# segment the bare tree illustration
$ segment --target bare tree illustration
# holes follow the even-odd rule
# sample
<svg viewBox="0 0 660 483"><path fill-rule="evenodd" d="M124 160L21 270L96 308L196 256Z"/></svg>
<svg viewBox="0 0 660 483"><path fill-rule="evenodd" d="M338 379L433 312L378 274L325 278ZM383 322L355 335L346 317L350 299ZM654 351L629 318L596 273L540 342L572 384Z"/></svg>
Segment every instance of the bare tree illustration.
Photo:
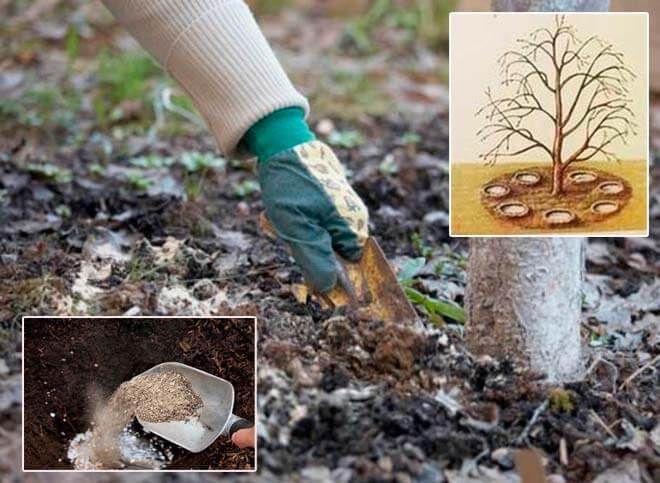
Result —
<svg viewBox="0 0 660 483"><path fill-rule="evenodd" d="M553 168L552 195L562 194L564 173L569 165L591 159L598 155L607 160L621 161L613 149L616 142L626 143L630 135L635 135L637 131L627 84L637 76L624 62L623 54L615 49L613 45L595 36L581 40L573 26L567 24L565 16L556 15L553 29L540 27L525 38L517 39L519 49L506 51L499 59L500 73L504 79L502 83L507 94L500 97L495 97L489 87L486 91L488 102L477 111L477 116L485 116L487 124L477 132L480 140L489 143L489 149L479 156L490 166L503 157L514 157L531 151L543 152L550 158ZM543 132L533 131L531 126L546 125L537 121L532 122L535 116L541 116L549 129ZM577 149L568 153L567 141L570 137L572 142L577 138Z"/></svg>

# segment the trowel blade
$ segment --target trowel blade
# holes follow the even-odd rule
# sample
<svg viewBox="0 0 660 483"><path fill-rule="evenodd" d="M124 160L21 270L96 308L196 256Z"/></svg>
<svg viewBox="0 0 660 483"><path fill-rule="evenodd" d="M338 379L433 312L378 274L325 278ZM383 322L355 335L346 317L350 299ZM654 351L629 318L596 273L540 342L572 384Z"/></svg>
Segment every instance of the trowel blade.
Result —
<svg viewBox="0 0 660 483"><path fill-rule="evenodd" d="M348 306L369 319L382 320L386 322L413 322L416 318L416 312L407 298L382 250L374 237L369 237L364 247L363 255L358 262L349 262L337 256L344 274L339 277L340 283L331 291L323 296L323 300L329 305L336 307Z"/></svg>

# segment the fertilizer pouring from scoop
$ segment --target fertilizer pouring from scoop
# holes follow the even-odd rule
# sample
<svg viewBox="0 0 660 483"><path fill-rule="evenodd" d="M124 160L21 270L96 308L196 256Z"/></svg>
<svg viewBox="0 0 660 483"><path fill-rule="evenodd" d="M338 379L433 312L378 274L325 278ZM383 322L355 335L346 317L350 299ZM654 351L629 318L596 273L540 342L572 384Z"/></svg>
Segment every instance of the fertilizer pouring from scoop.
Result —
<svg viewBox="0 0 660 483"><path fill-rule="evenodd" d="M231 383L221 378L206 372L178 362L165 362L151 368L138 376L151 375L169 371L177 372L186 378L195 392L202 399L203 405L200 409L198 417L185 420L162 422L153 422L145 421L136 415L138 421L146 431L153 433L191 452L198 453L209 447L219 436L231 437L238 430L251 427L252 423L233 414L234 398L234 389Z"/></svg>
<svg viewBox="0 0 660 483"><path fill-rule="evenodd" d="M348 307L364 318L381 320L388 323L407 322L414 322L418 316L398 282L396 275L375 238L371 235L366 241L361 259L356 262L346 260L336 253L338 280L337 285L330 291L322 294L314 293L326 305L330 308ZM260 216L260 229L269 239L277 239L277 233L263 211Z"/></svg>

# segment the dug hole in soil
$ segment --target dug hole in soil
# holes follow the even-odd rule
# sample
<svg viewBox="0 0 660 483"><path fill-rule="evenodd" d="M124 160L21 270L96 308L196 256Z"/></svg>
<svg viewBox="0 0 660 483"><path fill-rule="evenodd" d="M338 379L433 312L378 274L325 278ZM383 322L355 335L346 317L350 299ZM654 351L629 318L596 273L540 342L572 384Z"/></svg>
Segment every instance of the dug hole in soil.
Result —
<svg viewBox="0 0 660 483"><path fill-rule="evenodd" d="M254 422L254 319L82 319L28 319L25 324L25 469L72 469L67 453L72 438L90 427L91 396L99 389L106 398L122 383L162 362L177 361L222 377L233 384L235 392L234 413ZM255 465L254 449L239 449L222 435L207 449L199 453L193 453L163 442L172 451L173 457L166 469L252 469Z"/></svg>

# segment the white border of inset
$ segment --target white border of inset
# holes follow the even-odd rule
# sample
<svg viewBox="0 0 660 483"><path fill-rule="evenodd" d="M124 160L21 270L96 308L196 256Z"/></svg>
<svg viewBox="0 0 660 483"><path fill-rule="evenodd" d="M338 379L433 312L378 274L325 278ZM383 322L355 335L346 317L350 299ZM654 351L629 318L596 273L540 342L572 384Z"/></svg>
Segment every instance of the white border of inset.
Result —
<svg viewBox="0 0 660 483"><path fill-rule="evenodd" d="M449 170L449 236L453 238L499 238L503 237L512 238L541 238L556 237L579 238L602 237L635 237L640 238L649 236L650 224L649 216L650 196L650 166L651 162L650 141L650 51L649 12L573 12L569 11L551 12L504 12L479 11L475 12L449 12L449 37L448 62L450 74L449 79L448 113L449 121L448 148ZM491 16L496 15L524 15L554 16L558 14L577 15L604 15L608 16L631 15L644 15L646 27L645 31L647 51L646 60L646 119L641 120L640 124L646 122L646 201L645 232L627 232L623 231L607 232L561 233L562 232L511 234L455 234L452 230L452 174L453 168L451 143L452 145L452 110L451 106L454 86L451 80L452 56L453 49L451 41L453 25L452 16L483 15Z"/></svg>
<svg viewBox="0 0 660 483"><path fill-rule="evenodd" d="M21 420L22 424L21 433L21 470L26 473L37 473L41 472L56 473L88 473L92 474L109 473L197 473L256 473L258 469L258 449L257 426L258 422L257 401L257 355L258 347L257 316L188 316L184 315L176 316L128 316L120 315L118 316L22 316L21 342L23 353L21 368ZM253 319L254 329L254 407L255 454L253 469L219 469L215 470L203 469L182 469L136 470L119 469L97 470L53 469L25 469L25 407L25 346L24 342L25 332L25 319L125 319L129 320L138 319Z"/></svg>

